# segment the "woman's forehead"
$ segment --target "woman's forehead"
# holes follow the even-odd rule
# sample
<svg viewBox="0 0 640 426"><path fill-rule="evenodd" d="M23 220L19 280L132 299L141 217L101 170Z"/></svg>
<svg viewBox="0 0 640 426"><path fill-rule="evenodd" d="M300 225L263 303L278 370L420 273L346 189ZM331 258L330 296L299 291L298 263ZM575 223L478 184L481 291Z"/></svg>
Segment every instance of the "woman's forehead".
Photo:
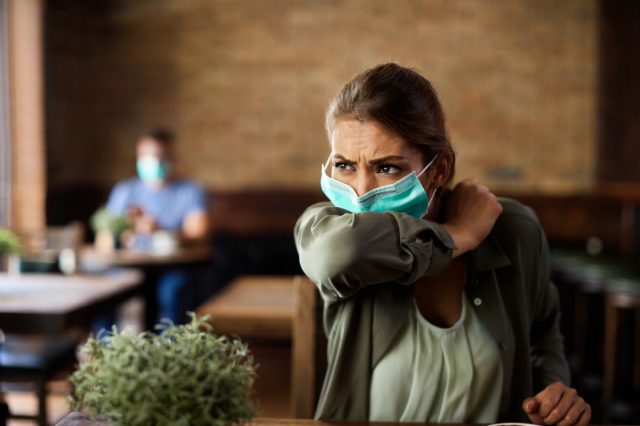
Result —
<svg viewBox="0 0 640 426"><path fill-rule="evenodd" d="M400 136L388 130L378 123L373 121L363 121L353 120L341 120L336 123L331 136L332 154L339 154L348 158L350 156L371 156L380 157L393 155L397 155L407 157L412 157L419 153L417 149L407 142Z"/></svg>

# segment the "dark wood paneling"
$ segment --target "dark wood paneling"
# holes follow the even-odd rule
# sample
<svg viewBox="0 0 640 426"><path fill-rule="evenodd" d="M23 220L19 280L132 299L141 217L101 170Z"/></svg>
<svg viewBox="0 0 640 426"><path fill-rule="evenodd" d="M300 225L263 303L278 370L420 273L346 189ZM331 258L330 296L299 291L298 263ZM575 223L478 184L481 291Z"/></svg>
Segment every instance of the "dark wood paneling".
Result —
<svg viewBox="0 0 640 426"><path fill-rule="evenodd" d="M606 248L614 252L632 253L637 242L636 236L640 230L640 224L637 212L640 205L640 185L606 185L591 193L564 195L502 194L519 200L535 210L551 244L572 244L582 245L589 237L596 237L602 240ZM285 237L292 240L292 232L296 221L306 207L325 198L320 191L281 189L249 190L221 192L209 192L210 216L214 237L235 240L239 238L259 240L269 237ZM64 225L75 219L87 224L92 213L106 201L110 189L85 185L80 185L62 190L50 190L47 199L47 216L49 225Z"/></svg>
<svg viewBox="0 0 640 426"><path fill-rule="evenodd" d="M640 158L640 79L640 0L600 0L601 21L600 30L600 77L599 88L598 161L597 174L599 182L640 182L640 168L637 163Z"/></svg>

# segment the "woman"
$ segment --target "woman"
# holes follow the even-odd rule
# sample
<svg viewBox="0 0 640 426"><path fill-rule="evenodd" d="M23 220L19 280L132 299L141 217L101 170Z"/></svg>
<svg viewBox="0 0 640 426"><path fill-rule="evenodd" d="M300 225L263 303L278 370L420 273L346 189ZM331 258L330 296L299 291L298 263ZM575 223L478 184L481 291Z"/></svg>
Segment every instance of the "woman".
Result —
<svg viewBox="0 0 640 426"><path fill-rule="evenodd" d="M455 157L447 136L443 111L430 83L414 71L392 63L368 69L346 84L327 110L326 125L332 153L322 169L321 187L332 203L319 203L307 209L296 224L295 237L303 270L316 283L324 301L324 323L328 341L328 366L315 417L326 419L479 423L526 420L539 424L588 424L592 409L568 386L569 374L558 324L559 316L557 291L549 281L548 253L545 237L532 211L512 200L498 199L474 179L462 181L452 190L447 189L454 174Z"/></svg>

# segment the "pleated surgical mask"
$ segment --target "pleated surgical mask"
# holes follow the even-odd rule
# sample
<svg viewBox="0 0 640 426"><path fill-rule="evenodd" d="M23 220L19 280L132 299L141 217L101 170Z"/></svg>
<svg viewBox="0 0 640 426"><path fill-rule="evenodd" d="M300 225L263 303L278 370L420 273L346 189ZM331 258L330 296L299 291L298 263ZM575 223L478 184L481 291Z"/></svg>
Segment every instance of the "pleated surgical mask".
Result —
<svg viewBox="0 0 640 426"><path fill-rule="evenodd" d="M419 178L434 163L437 155L417 174L414 170L406 176L394 183L376 188L359 197L352 187L329 176L326 171L329 162L322 165L321 178L321 187L323 192L335 206L354 213L369 212L382 212L391 211L405 213L421 219L428 212L430 200Z"/></svg>
<svg viewBox="0 0 640 426"><path fill-rule="evenodd" d="M137 159L136 167L138 175L144 182L162 182L168 177L170 170L170 163L165 160L161 160L152 156L143 156Z"/></svg>

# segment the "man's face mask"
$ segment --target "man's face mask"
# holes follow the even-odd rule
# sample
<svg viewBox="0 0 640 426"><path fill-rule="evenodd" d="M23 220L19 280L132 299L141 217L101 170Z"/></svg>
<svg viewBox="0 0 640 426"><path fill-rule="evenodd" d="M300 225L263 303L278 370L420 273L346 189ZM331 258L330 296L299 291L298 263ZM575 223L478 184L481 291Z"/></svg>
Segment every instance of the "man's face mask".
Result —
<svg viewBox="0 0 640 426"><path fill-rule="evenodd" d="M414 171L394 183L376 188L359 197L352 187L329 176L326 172L328 164L322 165L321 186L324 193L335 206L354 213L367 212L380 212L391 211L405 213L420 218L427 214L429 206L429 198L420 181L419 177L433 164L437 157L437 154L418 174Z"/></svg>
<svg viewBox="0 0 640 426"><path fill-rule="evenodd" d="M170 162L166 160L161 160L156 157L150 156L142 156L137 159L136 167L138 175L143 182L163 182L167 177L170 171Z"/></svg>

